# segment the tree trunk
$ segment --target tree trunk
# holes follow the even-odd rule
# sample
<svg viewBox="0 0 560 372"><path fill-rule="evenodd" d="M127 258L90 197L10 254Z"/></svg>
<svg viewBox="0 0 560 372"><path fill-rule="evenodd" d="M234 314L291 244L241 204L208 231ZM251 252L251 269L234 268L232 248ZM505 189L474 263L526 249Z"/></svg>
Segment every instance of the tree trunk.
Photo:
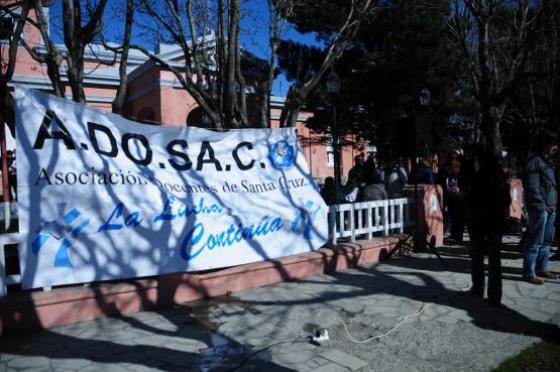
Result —
<svg viewBox="0 0 560 372"><path fill-rule="evenodd" d="M51 82L55 96L65 97L65 86L61 79L60 70L60 65L62 61L62 57L56 46L49 37L49 24L43 12L43 5L41 0L36 0L34 9L37 19L37 23L47 51L46 55L37 61L47 64L47 74Z"/></svg>
<svg viewBox="0 0 560 372"><path fill-rule="evenodd" d="M120 79L116 94L112 104L112 112L118 114L122 114L124 107L126 95L128 79L127 68L131 37L134 12L133 6L134 6L133 0L127 0L124 38L119 67L119 77Z"/></svg>
<svg viewBox="0 0 560 372"><path fill-rule="evenodd" d="M7 124L13 136L15 136L15 117L13 105L13 98L8 87L8 82L12 79L15 67L17 56L17 51L21 36L25 25L29 10L32 5L31 1L24 1L22 7L15 29L10 38L9 47L7 60L4 55L0 63L0 125Z"/></svg>
<svg viewBox="0 0 560 372"><path fill-rule="evenodd" d="M295 127L297 123L297 119L301 108L305 99L302 96L301 88L297 84L290 87L284 106L281 113L280 122L280 127Z"/></svg>
<svg viewBox="0 0 560 372"><path fill-rule="evenodd" d="M501 119L506 107L506 102L498 106L488 104L483 106L481 111L482 117L481 127L485 138L486 149L492 151L496 156L501 157L503 148L500 126Z"/></svg>
<svg viewBox="0 0 560 372"><path fill-rule="evenodd" d="M236 69L235 62L236 61L235 54L237 24L239 20L238 7L238 0L229 0L229 25L227 45L226 72L226 79L224 93L225 94L224 101L224 105L225 123L227 127L236 127L236 121L233 117L236 97L236 84L235 73Z"/></svg>
<svg viewBox="0 0 560 372"><path fill-rule="evenodd" d="M259 126L265 128L270 126L270 97L271 85L270 83L271 79L262 84L260 88L260 93L259 98L260 96L259 109L259 122L260 120Z"/></svg>

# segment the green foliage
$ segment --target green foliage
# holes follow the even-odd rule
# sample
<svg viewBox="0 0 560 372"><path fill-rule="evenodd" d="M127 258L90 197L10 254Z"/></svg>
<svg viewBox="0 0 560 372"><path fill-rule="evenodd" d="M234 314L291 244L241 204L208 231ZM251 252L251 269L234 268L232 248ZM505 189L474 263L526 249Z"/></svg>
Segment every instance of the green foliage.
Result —
<svg viewBox="0 0 560 372"><path fill-rule="evenodd" d="M413 117L419 108L418 94L426 86L432 93L432 117L441 122L456 110L457 103L453 100L459 76L453 56L454 51L446 39L447 26L445 22L449 11L449 0L414 1L394 0L382 2L378 15L365 27L361 29L340 60L335 64L335 70L342 81L342 90L337 100L339 127L341 131L359 134L364 138L382 143L393 140L392 126L400 117ZM332 37L331 33L342 20L336 16L342 11L331 11L329 7L337 7L345 1L315 1L308 0L299 2L294 14L290 19L299 31L316 31L319 39ZM317 68L325 51L318 47L311 47L283 41L280 53L280 68L291 79L298 81ZM309 103L316 116L308 124L318 130L330 130L324 123L330 123L330 100L323 87Z"/></svg>
<svg viewBox="0 0 560 372"><path fill-rule="evenodd" d="M299 0L297 1L292 1L290 5L292 9L289 16L287 17L289 21L295 25L297 31L301 33L314 32L321 34L326 34L335 32L339 29L344 20L343 15L348 13L349 7L351 2L347 0Z"/></svg>

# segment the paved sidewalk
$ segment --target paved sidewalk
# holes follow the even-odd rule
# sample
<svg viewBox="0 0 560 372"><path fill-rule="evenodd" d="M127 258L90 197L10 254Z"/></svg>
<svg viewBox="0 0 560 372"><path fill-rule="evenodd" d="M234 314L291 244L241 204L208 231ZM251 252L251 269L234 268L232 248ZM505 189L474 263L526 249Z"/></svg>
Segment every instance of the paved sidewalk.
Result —
<svg viewBox="0 0 560 372"><path fill-rule="evenodd" d="M507 237L503 257L504 296L502 308L496 308L460 291L469 285L469 261L465 247L451 245L442 249L443 262L428 254L405 258L395 257L371 268L359 268L251 290L216 299L185 304L155 312L145 312L126 317L87 322L16 337L0 338L0 371L142 371L146 370L181 371L225 371L229 370L280 371L489 371L501 362L541 339L560 340L560 281L547 281L546 285L536 286L521 281L521 256L516 249L517 237ZM318 345L310 343L309 336L315 328L327 328L330 339ZM560 271L560 262L551 262L552 271Z"/></svg>

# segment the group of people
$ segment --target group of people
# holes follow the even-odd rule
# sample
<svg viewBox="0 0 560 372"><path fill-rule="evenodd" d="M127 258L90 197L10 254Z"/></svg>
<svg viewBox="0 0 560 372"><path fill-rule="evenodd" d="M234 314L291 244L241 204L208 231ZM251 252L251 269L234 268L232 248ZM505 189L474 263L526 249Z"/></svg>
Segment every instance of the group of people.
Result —
<svg viewBox="0 0 560 372"><path fill-rule="evenodd" d="M447 161L447 166L440 180L444 193L444 203L446 207L446 226L450 226L450 237L458 241L462 241L465 224L468 228L470 241L472 287L470 293L483 298L485 288L484 271L484 256L488 254L488 302L499 305L501 301L501 274L500 253L502 236L506 228L510 198L510 192L506 174L499 158L490 152L481 151L472 158L465 161L457 154L452 154ZM523 240L523 277L525 281L537 285L543 284L545 279L557 279L557 275L548 270L550 250L554 237L556 223L557 191L557 175L553 162L558 146L555 136L544 133L536 141L537 151L530 157L521 173L524 189L527 227Z"/></svg>
<svg viewBox="0 0 560 372"><path fill-rule="evenodd" d="M483 298L485 288L483 263L484 255L488 254L489 267L488 294L488 303L500 305L502 292L500 255L501 241L505 226L507 212L510 202L509 193L504 172L496 157L483 160L483 167L474 175L467 201L467 221L471 243L472 268L471 266L472 284L471 293ZM557 275L549 270L550 247L553 242L556 222L557 192L556 172L552 162L559 148L556 138L545 133L538 139L537 150L528 160L523 172L523 180L527 217L527 228L523 242L523 277L526 282L537 285L544 285L544 279L558 279Z"/></svg>
<svg viewBox="0 0 560 372"><path fill-rule="evenodd" d="M350 170L348 174L347 180L344 186L336 185L333 177L327 177L321 192L321 194L328 205L367 201L381 200L399 197L403 187L407 184L409 176L407 171L402 162L402 158L387 162L384 166L378 166L373 155L371 155L365 160L364 154L359 154L354 159L354 165Z"/></svg>
<svg viewBox="0 0 560 372"><path fill-rule="evenodd" d="M322 194L328 204L374 200L398 197L406 183L436 183L441 185L444 194L445 216L445 225L452 239L462 242L465 226L467 226L470 239L471 270L472 286L469 293L482 298L485 291L484 256L488 256L488 277L487 302L500 306L502 296L501 263L500 257L501 241L508 222L508 213L511 202L508 176L500 158L491 151L481 149L465 159L458 153L452 153L441 170L428 161L420 158L413 172L408 173L406 166L402 160L390 162L383 167L377 167L372 156L365 161L362 156L357 156L344 187L338 189L332 178L327 178ZM528 160L522 172L525 197L527 227L523 241L523 277L526 282L537 285L543 284L545 279L557 279L557 275L548 270L550 250L554 237L556 223L557 191L557 174L552 161L558 149L557 138L544 132L536 142L538 150Z"/></svg>

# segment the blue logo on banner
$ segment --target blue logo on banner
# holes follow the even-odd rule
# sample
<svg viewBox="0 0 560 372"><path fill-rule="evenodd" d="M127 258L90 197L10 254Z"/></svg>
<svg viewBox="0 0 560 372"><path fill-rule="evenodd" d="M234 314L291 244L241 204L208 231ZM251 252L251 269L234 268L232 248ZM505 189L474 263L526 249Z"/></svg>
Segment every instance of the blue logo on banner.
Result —
<svg viewBox="0 0 560 372"><path fill-rule="evenodd" d="M317 218L319 213L321 209L321 205L310 200L306 202L305 208L300 208L295 218L292 222L292 227L291 225L292 232L300 233L303 232L303 235L306 240L312 240L312 235L313 221Z"/></svg>
<svg viewBox="0 0 560 372"><path fill-rule="evenodd" d="M287 168L292 166L294 161L295 155L294 147L284 140L282 140L273 144L270 148L269 156L273 166L276 168Z"/></svg>
<svg viewBox="0 0 560 372"><path fill-rule="evenodd" d="M62 222L56 220L46 224L38 231L38 235L31 244L32 251L36 256L44 244L52 237L58 240L62 240L59 248L55 256L54 265L56 267L64 267L73 268L73 265L70 260L69 253L72 243L70 238L76 238L89 224L90 220L88 219L80 223L78 226L74 227L70 226L81 214L77 209L73 209L64 216Z"/></svg>

